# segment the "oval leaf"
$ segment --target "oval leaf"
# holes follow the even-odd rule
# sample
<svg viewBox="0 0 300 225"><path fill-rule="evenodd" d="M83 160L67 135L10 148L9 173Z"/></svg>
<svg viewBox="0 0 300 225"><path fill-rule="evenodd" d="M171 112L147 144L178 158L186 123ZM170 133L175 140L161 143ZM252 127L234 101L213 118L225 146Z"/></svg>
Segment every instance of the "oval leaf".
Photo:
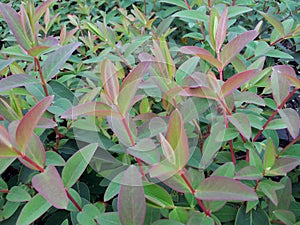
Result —
<svg viewBox="0 0 300 225"><path fill-rule="evenodd" d="M49 165L43 173L36 175L32 178L32 184L35 189L51 204L55 207L59 209L66 209L68 204L68 198L64 188L62 180L58 172L54 166L53 165Z"/></svg>
<svg viewBox="0 0 300 225"><path fill-rule="evenodd" d="M290 108L285 108L287 109L282 109L278 110L279 113L282 119L286 125L288 130L293 138L295 139L299 134L300 124L300 120L299 115L295 110Z"/></svg>
<svg viewBox="0 0 300 225"><path fill-rule="evenodd" d="M122 225L143 225L145 217L146 211L146 204L141 174L135 166L130 166L125 172L119 194L118 201L118 207L119 215Z"/></svg>
<svg viewBox="0 0 300 225"><path fill-rule="evenodd" d="M0 80L0 92L1 92L12 89L13 88L22 86L32 84L39 83L40 81L34 77L30 75L24 74L15 74L10 76L9 76L6 78Z"/></svg>
<svg viewBox="0 0 300 225"><path fill-rule="evenodd" d="M250 121L247 115L243 113L236 113L231 116L228 116L228 119L236 128L243 136L249 140L251 136L252 132L251 128Z"/></svg>
<svg viewBox="0 0 300 225"><path fill-rule="evenodd" d="M240 182L230 178L226 177L222 177L214 176L215 177L210 177L204 180L198 187L195 193L195 197L202 200L215 201L250 201L259 200L254 190Z"/></svg>
<svg viewBox="0 0 300 225"><path fill-rule="evenodd" d="M215 38L216 46L216 51L218 54L226 37L227 30L228 12L228 7L226 7L223 12L221 16L220 17L219 23L217 29Z"/></svg>

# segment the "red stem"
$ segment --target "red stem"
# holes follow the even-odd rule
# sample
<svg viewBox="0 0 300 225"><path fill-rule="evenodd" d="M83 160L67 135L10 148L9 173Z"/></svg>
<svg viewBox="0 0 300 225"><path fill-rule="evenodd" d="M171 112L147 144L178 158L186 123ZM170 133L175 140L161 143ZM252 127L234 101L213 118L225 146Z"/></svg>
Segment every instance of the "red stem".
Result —
<svg viewBox="0 0 300 225"><path fill-rule="evenodd" d="M44 90L45 95L48 96L49 96L49 93L47 87L46 82L44 78L43 74L39 60L35 57L34 56L34 61L36 64L37 65L40 76L42 86Z"/></svg>
<svg viewBox="0 0 300 225"><path fill-rule="evenodd" d="M185 3L188 8L188 10L191 10L191 8L187 0L184 0Z"/></svg>
<svg viewBox="0 0 300 225"><path fill-rule="evenodd" d="M82 210L82 208L80 206L70 194L66 188L65 191L67 195L67 196L73 204L78 210L80 213Z"/></svg>
<svg viewBox="0 0 300 225"><path fill-rule="evenodd" d="M211 2L212 1L208 0L208 7L211 7Z"/></svg>
<svg viewBox="0 0 300 225"><path fill-rule="evenodd" d="M285 104L294 94L298 89L299 88L296 88L291 92L289 94L283 101L276 109L273 113L268 119L264 125L263 124L262 130L259 130L259 131L255 137L254 137L253 141L254 143L265 129L267 126L277 114L279 109L281 109Z"/></svg>
<svg viewBox="0 0 300 225"><path fill-rule="evenodd" d="M232 6L235 6L236 2L236 0L232 0Z"/></svg>
<svg viewBox="0 0 300 225"><path fill-rule="evenodd" d="M44 172L44 169L41 167L36 163L25 155L21 155L20 157L24 160L26 161L34 167L39 171L42 173Z"/></svg>
<svg viewBox="0 0 300 225"><path fill-rule="evenodd" d="M0 190L0 193L9 193L11 191L7 190Z"/></svg>
<svg viewBox="0 0 300 225"><path fill-rule="evenodd" d="M206 209L206 208L203 203L200 199L196 198L197 202L203 211L207 216L211 217L211 214L209 209ZM195 191L191 184L183 172L181 172L181 176L189 188L192 194L194 195L195 193Z"/></svg>

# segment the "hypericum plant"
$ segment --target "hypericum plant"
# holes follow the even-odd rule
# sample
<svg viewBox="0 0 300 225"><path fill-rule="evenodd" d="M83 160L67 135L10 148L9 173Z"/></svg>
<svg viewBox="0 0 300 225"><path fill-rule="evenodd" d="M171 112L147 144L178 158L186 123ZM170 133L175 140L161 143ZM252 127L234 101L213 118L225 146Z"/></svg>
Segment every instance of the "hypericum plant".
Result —
<svg viewBox="0 0 300 225"><path fill-rule="evenodd" d="M299 224L299 195L294 191L299 187L298 180L300 160L299 155L299 139L300 119L296 109L286 108L287 101L296 94L300 87L300 82L290 63L295 63L292 53L282 49L280 43L290 43L298 48L299 25L293 15L299 10L293 1L283 1L279 4L263 2L257 4L253 1L144 1L142 5L135 1L90 2L88 6L79 1L76 7L71 3L49 0L36 7L32 1L21 4L19 14L7 4L0 3L0 13L13 35L2 49L0 92L0 194L1 224L82 224L162 225L235 224ZM52 12L51 6L60 10L60 6L67 6L76 10L51 17ZM290 138L288 145L282 146L278 131L286 130ZM65 21L67 17L75 28L66 23L60 27L59 18ZM267 4L278 7L276 17ZM57 30L61 30L59 37L52 36ZM176 29L171 29L172 24L177 24ZM274 29L269 35L271 25Z"/></svg>

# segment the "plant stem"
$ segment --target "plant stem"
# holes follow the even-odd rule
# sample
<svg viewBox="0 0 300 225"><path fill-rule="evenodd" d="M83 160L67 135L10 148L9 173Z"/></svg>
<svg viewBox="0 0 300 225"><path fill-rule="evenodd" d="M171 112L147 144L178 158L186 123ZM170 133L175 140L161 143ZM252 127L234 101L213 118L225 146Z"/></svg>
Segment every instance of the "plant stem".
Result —
<svg viewBox="0 0 300 225"><path fill-rule="evenodd" d="M277 114L279 109L281 109L285 104L294 94L298 89L299 88L295 88L292 92L290 92L288 96L284 99L280 105L278 105L276 109L273 113L268 119L264 125L263 124L262 130L259 130L259 131L255 137L254 136L253 142L255 142L265 129L267 126Z"/></svg>
<svg viewBox="0 0 300 225"><path fill-rule="evenodd" d="M44 78L43 74L39 60L35 57L34 56L34 61L38 67L38 71L40 76L41 82L44 92L46 96L49 96L49 93L47 87L46 82Z"/></svg>
<svg viewBox="0 0 300 225"><path fill-rule="evenodd" d="M45 170L36 163L25 155L21 155L20 157L24 160L26 161L34 167L39 171L43 173L44 171Z"/></svg>
<svg viewBox="0 0 300 225"><path fill-rule="evenodd" d="M0 190L0 193L9 193L11 191L7 190Z"/></svg>
<svg viewBox="0 0 300 225"><path fill-rule="evenodd" d="M208 0L208 7L211 7L211 2L212 1Z"/></svg>
<svg viewBox="0 0 300 225"><path fill-rule="evenodd" d="M82 208L80 206L70 194L66 188L65 191L67 195L67 196L73 204L78 210L80 212L82 212Z"/></svg>
<svg viewBox="0 0 300 225"><path fill-rule="evenodd" d="M280 153L276 156L278 157L282 154L287 150L289 149L289 146L290 148L293 144L297 143L300 139L300 135L297 137L291 142L286 146L285 146L283 150L279 152Z"/></svg>
<svg viewBox="0 0 300 225"><path fill-rule="evenodd" d="M184 0L185 3L188 8L188 10L191 10L191 8L187 0Z"/></svg>
<svg viewBox="0 0 300 225"><path fill-rule="evenodd" d="M236 0L232 0L232 6L235 6L236 2Z"/></svg>
<svg viewBox="0 0 300 225"><path fill-rule="evenodd" d="M211 217L211 214L209 209L206 209L206 208L203 203L200 199L196 198L197 202L203 211L207 216ZM194 195L195 193L195 191L191 184L183 172L181 172L181 176L189 188L192 194Z"/></svg>

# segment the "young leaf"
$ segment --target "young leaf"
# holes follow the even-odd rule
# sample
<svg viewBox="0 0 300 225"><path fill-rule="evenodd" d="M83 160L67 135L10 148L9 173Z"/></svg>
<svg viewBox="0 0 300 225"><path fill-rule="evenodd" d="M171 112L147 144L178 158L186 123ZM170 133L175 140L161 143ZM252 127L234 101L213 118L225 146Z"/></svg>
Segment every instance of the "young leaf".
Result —
<svg viewBox="0 0 300 225"><path fill-rule="evenodd" d="M184 54L190 54L195 55L205 60L214 66L219 69L220 68L222 67L221 63L208 51L202 48L195 46L184 46L179 49L179 53L180 52Z"/></svg>
<svg viewBox="0 0 300 225"><path fill-rule="evenodd" d="M138 86L140 82L143 78L149 67L151 63L149 62L142 62L137 65L126 77L123 81L121 86L120 89L120 93L118 97L118 104L121 114L124 115L129 109L129 107L135 96L137 89L138 91Z"/></svg>
<svg viewBox="0 0 300 225"><path fill-rule="evenodd" d="M160 141L163 153L163 154L168 161L172 164L176 165L176 158L174 150L170 144L160 132Z"/></svg>
<svg viewBox="0 0 300 225"><path fill-rule="evenodd" d="M282 36L285 36L285 33L283 25L274 15L265 13L264 12L260 12L260 13L273 27L279 31Z"/></svg>
<svg viewBox="0 0 300 225"><path fill-rule="evenodd" d="M279 106L289 93L290 90L290 86L288 81L286 77L281 75L281 74L274 72L273 72L271 76L271 80L272 94L274 99L278 106Z"/></svg>
<svg viewBox="0 0 300 225"><path fill-rule="evenodd" d="M9 76L6 78L0 80L0 92L1 92L12 89L12 88L19 87L24 85L35 84L40 82L39 80L34 77L30 75L24 74L16 74Z"/></svg>
<svg viewBox="0 0 300 225"><path fill-rule="evenodd" d="M110 60L106 59L100 64L100 68L102 79L102 83L106 94L110 99L112 102L116 104L117 103L117 99L119 95L119 83L117 73L117 71L114 65Z"/></svg>
<svg viewBox="0 0 300 225"><path fill-rule="evenodd" d="M222 65L221 67L223 68L231 62L238 54L247 44L249 42L253 40L257 37L258 33L257 31L253 30L242 33L225 45L220 54L221 63Z"/></svg>
<svg viewBox="0 0 300 225"><path fill-rule="evenodd" d="M19 124L16 131L16 140L17 144L21 151L24 151L33 133L34 129L40 120L42 116L46 110L50 105L53 102L54 96L50 96L46 97L35 105L22 119Z"/></svg>
<svg viewBox="0 0 300 225"><path fill-rule="evenodd" d="M23 48L27 50L28 49L31 47L31 43L30 42L26 36L23 29L21 19L19 14L7 4L1 3L0 4L0 15L1 13L3 17L9 28L12 32L14 36L17 41L22 47Z"/></svg>
<svg viewBox="0 0 300 225"><path fill-rule="evenodd" d="M173 207L174 205L173 201L170 195L165 189L160 186L156 184L152 184L146 183L144 185L144 191L146 199L152 203L159 206L160 207L164 208L169 207Z"/></svg>
<svg viewBox="0 0 300 225"><path fill-rule="evenodd" d="M0 158L5 157L15 157L19 155L18 153L13 150L13 145L12 147L11 139L8 132L7 132L5 128L1 123L0 125Z"/></svg>
<svg viewBox="0 0 300 225"><path fill-rule="evenodd" d="M248 70L237 74L231 77L222 85L221 89L221 93L224 98L231 94L238 88L245 83L257 75L258 71L259 70L253 69L255 70Z"/></svg>
<svg viewBox="0 0 300 225"><path fill-rule="evenodd" d="M252 134L251 127L249 119L246 114L242 113L235 113L231 116L228 116L228 119L236 128L243 136L249 140Z"/></svg>
<svg viewBox="0 0 300 225"><path fill-rule="evenodd" d="M54 166L53 165L49 165L43 173L35 175L32 179L32 184L35 189L51 204L55 207L59 209L66 209L68 204L68 198L64 188L62 180L58 172Z"/></svg>
<svg viewBox="0 0 300 225"><path fill-rule="evenodd" d="M29 20L28 15L25 8L24 9L24 5L21 5L20 8L20 18L22 23L23 29L24 34L30 42L31 47L34 44L35 40L35 39L31 25Z"/></svg>
<svg viewBox="0 0 300 225"><path fill-rule="evenodd" d="M198 187L195 193L195 197L202 200L215 201L250 201L259 200L254 190L242 183L233 179L226 177L222 177L214 176L205 179Z"/></svg>
<svg viewBox="0 0 300 225"><path fill-rule="evenodd" d="M123 225L143 225L145 217L146 211L146 204L141 174L135 166L131 166L125 171L118 198L118 209L120 220Z"/></svg>
<svg viewBox="0 0 300 225"><path fill-rule="evenodd" d="M217 96L215 92L211 88L205 87L201 87L197 88L186 88L180 91L179 94L179 95L184 96L193 96L201 98L216 100L217 100Z"/></svg>
<svg viewBox="0 0 300 225"><path fill-rule="evenodd" d="M87 166L92 158L98 146L97 144L89 144L75 153L71 158L69 158L64 167L62 173L62 180L65 187L68 188L72 187L76 182L85 170Z"/></svg>
<svg viewBox="0 0 300 225"><path fill-rule="evenodd" d="M112 110L112 108L108 105L104 103L100 102L88 102L90 103L86 103L78 105L68 110L62 114L61 115L62 118L69 119L76 119L80 116L107 116L120 117L120 115Z"/></svg>
<svg viewBox="0 0 300 225"><path fill-rule="evenodd" d="M45 1L40 5L39 6L35 11L34 13L33 20L34 24L38 22L41 17L50 6L53 2L56 2L56 0L49 0Z"/></svg>
<svg viewBox="0 0 300 225"><path fill-rule="evenodd" d="M274 164L276 157L276 150L273 142L271 138L268 138L267 141L264 156L264 160L263 165L265 170L269 170Z"/></svg>
<svg viewBox="0 0 300 225"><path fill-rule="evenodd" d="M219 53L223 43L224 43L225 37L226 39L227 30L228 12L228 7L226 7L223 12L221 16L220 17L219 23L217 29L215 38L216 46L216 52Z"/></svg>
<svg viewBox="0 0 300 225"><path fill-rule="evenodd" d="M172 148L173 148L175 157L175 164L176 168L180 169L183 168L188 161L189 157L189 148L188 141L185 130L184 129L184 123L181 115L178 109L174 110L170 117L169 122L166 138Z"/></svg>
<svg viewBox="0 0 300 225"><path fill-rule="evenodd" d="M299 135L300 125L300 120L299 115L296 110L289 108L285 108L287 109L282 109L278 110L279 113L282 119L286 125L289 132L294 139Z"/></svg>
<svg viewBox="0 0 300 225"><path fill-rule="evenodd" d="M24 206L17 221L16 225L32 224L30 223L32 223L46 212L51 206L51 204L44 198L39 194L37 194Z"/></svg>
<svg viewBox="0 0 300 225"><path fill-rule="evenodd" d="M78 42L76 42L63 46L59 47L59 48L50 54L48 56L44 63L43 62L42 70L45 80L48 81L57 74L59 70L63 67L65 63L76 49L82 44Z"/></svg>
<svg viewBox="0 0 300 225"><path fill-rule="evenodd" d="M270 170L266 170L265 176L287 176L285 175L296 167L300 165L300 160L296 158L277 158L275 162Z"/></svg>

